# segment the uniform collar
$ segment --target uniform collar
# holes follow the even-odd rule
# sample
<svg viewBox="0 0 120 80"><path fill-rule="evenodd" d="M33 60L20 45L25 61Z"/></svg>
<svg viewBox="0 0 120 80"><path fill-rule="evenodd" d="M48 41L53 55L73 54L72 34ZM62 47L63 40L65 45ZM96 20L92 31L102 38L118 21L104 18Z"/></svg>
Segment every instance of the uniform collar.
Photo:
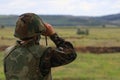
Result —
<svg viewBox="0 0 120 80"><path fill-rule="evenodd" d="M39 46L39 42L32 39L26 41L18 40L17 39L16 44L19 46L31 45L38 44Z"/></svg>

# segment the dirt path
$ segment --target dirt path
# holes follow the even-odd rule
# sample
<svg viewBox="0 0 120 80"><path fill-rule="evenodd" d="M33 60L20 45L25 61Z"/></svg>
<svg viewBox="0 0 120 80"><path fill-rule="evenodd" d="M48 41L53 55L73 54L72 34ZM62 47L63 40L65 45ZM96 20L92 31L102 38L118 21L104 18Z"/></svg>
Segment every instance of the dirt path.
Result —
<svg viewBox="0 0 120 80"><path fill-rule="evenodd" d="M97 53L111 53L120 52L120 47L96 47L92 46L89 46L85 47L75 47L75 50L78 51L86 53L86 52ZM0 46L0 51L3 51L9 46L5 45L4 46Z"/></svg>
<svg viewBox="0 0 120 80"><path fill-rule="evenodd" d="M81 52L85 52L98 53L111 53L120 52L120 47L99 47L89 46L87 47L77 47L75 48L76 50Z"/></svg>
<svg viewBox="0 0 120 80"><path fill-rule="evenodd" d="M8 46L0 46L0 51L4 51Z"/></svg>

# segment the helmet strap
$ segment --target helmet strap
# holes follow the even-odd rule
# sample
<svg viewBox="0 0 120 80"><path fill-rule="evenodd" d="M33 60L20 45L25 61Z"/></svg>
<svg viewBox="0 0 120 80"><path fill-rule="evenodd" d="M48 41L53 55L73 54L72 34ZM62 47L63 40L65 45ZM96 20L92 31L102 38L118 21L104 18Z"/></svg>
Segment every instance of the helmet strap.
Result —
<svg viewBox="0 0 120 80"><path fill-rule="evenodd" d="M47 38L47 36L45 36L46 47L48 45Z"/></svg>

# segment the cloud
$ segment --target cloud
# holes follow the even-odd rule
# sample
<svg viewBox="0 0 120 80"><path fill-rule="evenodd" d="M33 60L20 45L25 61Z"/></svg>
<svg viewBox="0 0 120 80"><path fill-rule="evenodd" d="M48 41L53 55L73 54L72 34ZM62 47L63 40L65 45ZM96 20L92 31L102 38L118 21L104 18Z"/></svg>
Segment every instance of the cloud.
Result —
<svg viewBox="0 0 120 80"><path fill-rule="evenodd" d="M77 14L84 15L93 15L91 16L98 15L105 15L109 14L116 13L120 12L120 7L119 3L120 5L120 0L115 0L117 1L111 0L99 0L101 1L97 0L80 0L77 2L74 1L75 4L76 2L77 7L76 5L74 9L76 9L76 11L79 10L79 13Z"/></svg>
<svg viewBox="0 0 120 80"><path fill-rule="evenodd" d="M0 6L1 7L3 8L0 9L2 12L0 13L5 14L7 13L12 14L19 14L17 13L22 12L30 10L30 8L32 8L35 4L35 2L27 0L10 0L12 1L7 0L9 1L6 3L2 3ZM28 4L27 5L27 3L28 3Z"/></svg>
<svg viewBox="0 0 120 80"><path fill-rule="evenodd" d="M7 5L14 9L24 9L34 7L32 6L36 5L36 3L32 1L26 0L12 0L14 1L8 4L10 5Z"/></svg>
<svg viewBox="0 0 120 80"><path fill-rule="evenodd" d="M38 14L60 14L77 15L101 15L110 14L116 12L116 13L120 11L120 0L1 0L0 3L0 9L1 13L0 14L20 14L26 12L34 12Z"/></svg>
<svg viewBox="0 0 120 80"><path fill-rule="evenodd" d="M71 10L71 6L70 5L69 6L70 2L69 0L52 0L50 1L51 0L44 2L39 2L41 1L38 2L36 8L39 4L40 5L37 9L37 12L39 12L43 14L48 14L46 13L51 14L63 14L67 12L69 11L67 10Z"/></svg>

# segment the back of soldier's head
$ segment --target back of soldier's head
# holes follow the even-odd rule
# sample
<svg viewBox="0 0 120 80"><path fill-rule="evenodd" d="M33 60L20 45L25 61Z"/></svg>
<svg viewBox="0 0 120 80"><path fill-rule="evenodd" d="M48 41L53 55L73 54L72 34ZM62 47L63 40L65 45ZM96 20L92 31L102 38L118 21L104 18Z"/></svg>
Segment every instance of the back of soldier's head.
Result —
<svg viewBox="0 0 120 80"><path fill-rule="evenodd" d="M46 29L44 25L44 23L41 18L37 15L33 13L27 13L20 15L16 23L16 26L14 36L20 39L28 39L38 35L38 36L42 34Z"/></svg>

